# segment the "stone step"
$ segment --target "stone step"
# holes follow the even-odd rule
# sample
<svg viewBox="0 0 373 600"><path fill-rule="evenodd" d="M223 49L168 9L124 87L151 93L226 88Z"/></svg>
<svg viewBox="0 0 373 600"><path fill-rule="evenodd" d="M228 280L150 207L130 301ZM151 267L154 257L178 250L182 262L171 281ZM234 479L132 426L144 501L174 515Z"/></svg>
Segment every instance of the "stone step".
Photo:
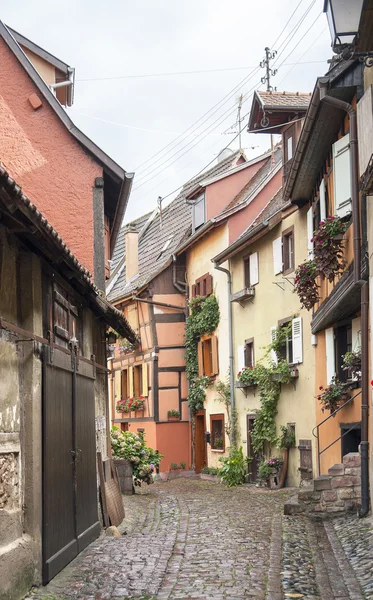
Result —
<svg viewBox="0 0 373 600"><path fill-rule="evenodd" d="M328 474L333 477L335 476L339 476L344 474L344 465L342 464L335 464L328 470Z"/></svg>
<svg viewBox="0 0 373 600"><path fill-rule="evenodd" d="M294 495L296 496L292 496L284 506L284 515L294 515L301 514L307 511L305 505L298 502L298 495Z"/></svg>
<svg viewBox="0 0 373 600"><path fill-rule="evenodd" d="M328 490L332 489L332 485L331 481L332 479L331 475L322 475L314 479L314 490L317 491Z"/></svg>

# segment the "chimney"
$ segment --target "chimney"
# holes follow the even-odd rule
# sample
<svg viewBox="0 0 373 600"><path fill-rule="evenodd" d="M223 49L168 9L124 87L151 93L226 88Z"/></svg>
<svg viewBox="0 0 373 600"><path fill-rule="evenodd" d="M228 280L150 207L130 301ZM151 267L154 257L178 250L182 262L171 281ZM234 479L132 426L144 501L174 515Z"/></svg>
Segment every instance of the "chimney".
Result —
<svg viewBox="0 0 373 600"><path fill-rule="evenodd" d="M138 241L139 235L134 226L132 225L128 225L125 232L125 241L126 263L126 279L127 281L133 278L137 274L139 269L138 264Z"/></svg>

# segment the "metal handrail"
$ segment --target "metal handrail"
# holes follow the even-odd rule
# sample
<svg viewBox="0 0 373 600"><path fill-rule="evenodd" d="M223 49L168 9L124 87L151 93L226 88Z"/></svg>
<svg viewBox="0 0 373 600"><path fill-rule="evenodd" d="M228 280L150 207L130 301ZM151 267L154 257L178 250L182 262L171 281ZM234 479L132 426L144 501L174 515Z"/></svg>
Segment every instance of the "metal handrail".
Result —
<svg viewBox="0 0 373 600"><path fill-rule="evenodd" d="M348 430L343 434L336 439L324 449L320 451L319 442L319 428L326 422L331 418L335 416L336 413L343 409L347 405L352 402L355 398L361 394L361 390L354 395L350 397L347 401L312 429L312 434L317 440L318 464L318 471L320 476L320 455L328 449L353 429L355 428L355 425ZM316 430L316 434L313 432Z"/></svg>

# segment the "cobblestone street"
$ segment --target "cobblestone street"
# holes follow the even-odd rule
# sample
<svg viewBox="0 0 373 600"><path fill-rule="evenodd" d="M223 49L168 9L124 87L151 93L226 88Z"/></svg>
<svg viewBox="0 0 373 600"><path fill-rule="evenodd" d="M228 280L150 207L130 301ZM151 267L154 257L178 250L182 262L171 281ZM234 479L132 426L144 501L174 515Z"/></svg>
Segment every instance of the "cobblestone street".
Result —
<svg viewBox="0 0 373 600"><path fill-rule="evenodd" d="M80 600L167 599L199 599L214 600L252 598L258 600L284 600L293 598L307 600L373 600L372 531L371 522L354 517L340 518L325 524L312 522L302 517L283 517L283 504L291 494L290 490L271 491L245 486L229 489L218 483L187 479L178 479L170 482L156 483L125 499L126 510L125 533L120 537L102 537L91 545L46 587L35 591L26 598L37 600L75 598Z"/></svg>

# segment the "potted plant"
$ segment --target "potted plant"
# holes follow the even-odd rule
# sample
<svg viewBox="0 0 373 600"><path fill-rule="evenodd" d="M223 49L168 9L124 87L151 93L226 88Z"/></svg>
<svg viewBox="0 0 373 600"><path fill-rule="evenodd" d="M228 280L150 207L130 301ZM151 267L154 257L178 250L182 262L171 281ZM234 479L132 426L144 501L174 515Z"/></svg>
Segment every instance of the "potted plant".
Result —
<svg viewBox="0 0 373 600"><path fill-rule="evenodd" d="M180 419L180 411L178 410L169 410L167 414L168 420L169 421L179 421Z"/></svg>
<svg viewBox="0 0 373 600"><path fill-rule="evenodd" d="M255 370L253 366L247 366L249 367L245 367L240 371L238 372L237 377L236 387L238 388L242 388L249 387L256 385Z"/></svg>
<svg viewBox="0 0 373 600"><path fill-rule="evenodd" d="M272 457L271 458L263 460L259 465L258 469L259 477L261 481L266 483L267 487L273 488L278 487L279 479L279 474L282 467L283 461L280 457Z"/></svg>
<svg viewBox="0 0 373 600"><path fill-rule="evenodd" d="M132 412L133 411L137 412L140 411L144 411L144 397L142 396L137 397L139 398L134 398L130 399L132 400L130 407Z"/></svg>
<svg viewBox="0 0 373 600"><path fill-rule="evenodd" d="M214 440L214 449L223 449L224 445L224 441L223 438L217 437Z"/></svg>
<svg viewBox="0 0 373 600"><path fill-rule="evenodd" d="M343 404L348 398L348 392L350 388L349 384L345 382L341 382L335 375L331 381L329 385L325 387L321 385L319 388L320 394L316 397L322 405L322 411L326 410L330 410L331 414L334 414L337 408Z"/></svg>
<svg viewBox="0 0 373 600"><path fill-rule="evenodd" d="M291 370L287 361L285 360L281 360L274 367L272 371L269 375L270 379L275 382L282 383L289 383L291 379L292 375L291 374Z"/></svg>
<svg viewBox="0 0 373 600"><path fill-rule="evenodd" d="M116 410L117 412L121 412L123 414L128 414L130 411L130 409L128 405L129 398L123 399L125 398L121 398L116 404Z"/></svg>
<svg viewBox="0 0 373 600"><path fill-rule="evenodd" d="M361 351L360 349L356 351L345 352L347 353L343 356L342 369L348 372L348 377L349 381L359 382L361 378Z"/></svg>
<svg viewBox="0 0 373 600"><path fill-rule="evenodd" d="M336 275L344 271L346 265L346 261L343 255L343 236L349 226L348 222L342 221L339 217L329 216L324 220L320 222L318 229L314 233L312 240L314 247L314 259L316 263L317 274L323 274L331 283Z"/></svg>
<svg viewBox="0 0 373 600"><path fill-rule="evenodd" d="M319 295L318 291L319 287L316 282L317 274L317 266L315 260L307 260L297 267L295 271L294 287L294 291L298 296L301 302L301 306L310 311L319 300Z"/></svg>

